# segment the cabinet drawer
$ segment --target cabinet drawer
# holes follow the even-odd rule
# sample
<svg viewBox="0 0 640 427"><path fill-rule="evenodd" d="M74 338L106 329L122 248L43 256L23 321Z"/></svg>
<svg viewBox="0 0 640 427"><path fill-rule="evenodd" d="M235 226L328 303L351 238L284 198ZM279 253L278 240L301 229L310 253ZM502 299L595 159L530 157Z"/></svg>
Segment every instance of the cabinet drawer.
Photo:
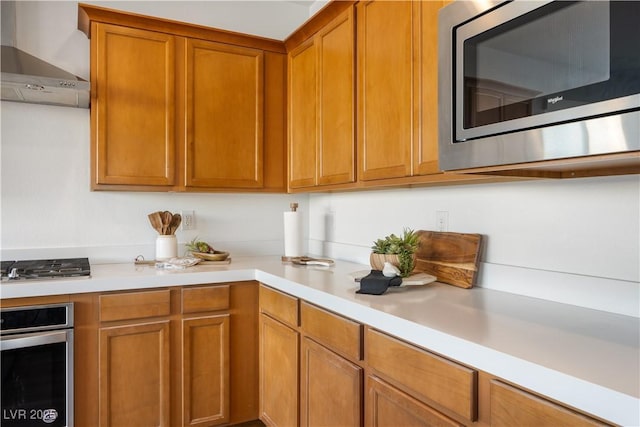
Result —
<svg viewBox="0 0 640 427"><path fill-rule="evenodd" d="M419 399L424 401L436 403L467 420L474 421L477 415L477 398L476 393L477 373L473 370L405 343L374 330L367 329L365 341L366 359L369 366Z"/></svg>
<svg viewBox="0 0 640 427"><path fill-rule="evenodd" d="M490 385L491 417L491 426L499 426L549 425L558 426L601 426L606 425L588 417L514 387L494 380Z"/></svg>
<svg viewBox="0 0 640 427"><path fill-rule="evenodd" d="M166 316L170 314L170 290L158 290L156 291L149 291L111 294L101 295L99 299L99 304L100 322L110 321L133 319L161 316Z"/></svg>
<svg viewBox="0 0 640 427"><path fill-rule="evenodd" d="M217 286L194 287L182 289L182 314L212 311L225 310L229 308L229 285L215 285Z"/></svg>
<svg viewBox="0 0 640 427"><path fill-rule="evenodd" d="M328 347L354 360L361 360L362 356L361 345L362 330L363 326L361 324L329 312L309 304L303 301L300 308L301 324L304 331L309 335L317 339Z"/></svg>
<svg viewBox="0 0 640 427"><path fill-rule="evenodd" d="M374 427L419 426L463 427L463 425L447 417L409 395L389 385L382 380L374 376L367 376L366 385L367 400L365 406L365 425Z"/></svg>
<svg viewBox="0 0 640 427"><path fill-rule="evenodd" d="M259 292L259 298L260 310L283 322L295 327L299 326L298 299L289 295L283 293L261 285Z"/></svg>

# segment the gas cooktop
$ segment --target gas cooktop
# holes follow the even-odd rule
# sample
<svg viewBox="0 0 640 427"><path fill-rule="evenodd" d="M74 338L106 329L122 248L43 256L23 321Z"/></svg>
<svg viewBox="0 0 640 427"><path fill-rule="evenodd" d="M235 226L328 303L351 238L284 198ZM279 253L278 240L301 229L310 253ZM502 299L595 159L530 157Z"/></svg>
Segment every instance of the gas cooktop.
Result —
<svg viewBox="0 0 640 427"><path fill-rule="evenodd" d="M76 277L83 278L90 278L90 266L88 258L70 258L66 259L51 259L35 260L13 261L2 261L0 269L2 281L8 280L10 281L17 280L45 280L63 278L72 278Z"/></svg>

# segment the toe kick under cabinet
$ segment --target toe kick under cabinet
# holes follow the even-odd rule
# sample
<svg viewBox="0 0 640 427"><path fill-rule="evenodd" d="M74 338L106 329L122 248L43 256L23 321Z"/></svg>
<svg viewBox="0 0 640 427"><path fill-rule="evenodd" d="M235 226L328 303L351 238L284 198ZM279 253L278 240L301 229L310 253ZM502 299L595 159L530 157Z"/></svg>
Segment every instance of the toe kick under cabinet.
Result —
<svg viewBox="0 0 640 427"><path fill-rule="evenodd" d="M253 282L232 283L80 295L74 297L76 308L76 425L97 426L210 426L247 421L257 419L257 284Z"/></svg>

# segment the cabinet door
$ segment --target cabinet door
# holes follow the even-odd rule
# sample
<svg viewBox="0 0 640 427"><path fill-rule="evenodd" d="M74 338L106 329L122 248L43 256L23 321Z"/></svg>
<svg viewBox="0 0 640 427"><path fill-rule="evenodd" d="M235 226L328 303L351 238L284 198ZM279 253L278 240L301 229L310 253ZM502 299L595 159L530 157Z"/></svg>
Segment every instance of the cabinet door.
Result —
<svg viewBox="0 0 640 427"><path fill-rule="evenodd" d="M263 184L263 129L264 77L263 73L264 55L260 50L198 40L188 39L186 50L186 187L238 188L260 188Z"/></svg>
<svg viewBox="0 0 640 427"><path fill-rule="evenodd" d="M354 27L353 8L349 8L334 19L313 38L293 50L289 56L289 140L290 188L312 187L318 185L341 184L355 182L354 67Z"/></svg>
<svg viewBox="0 0 640 427"><path fill-rule="evenodd" d="M349 8L335 19L321 31L317 39L319 58L318 95L319 110L318 168L318 185L349 183L355 181L355 142L354 65L355 61L354 52L355 37L354 32L354 15L353 8Z"/></svg>
<svg viewBox="0 0 640 427"><path fill-rule="evenodd" d="M519 389L497 381L492 381L490 389L491 409L491 425L499 427L516 426L603 426L604 424L583 415Z"/></svg>
<svg viewBox="0 0 640 427"><path fill-rule="evenodd" d="M169 351L170 351L169 320L163 321L101 328L99 332L99 388L100 426L169 426L170 384L169 376L170 372Z"/></svg>
<svg viewBox="0 0 640 427"><path fill-rule="evenodd" d="M291 188L311 187L317 184L316 170L317 160L317 106L318 102L316 98L317 78L317 46L312 39L295 49L289 56L289 182Z"/></svg>
<svg viewBox="0 0 640 427"><path fill-rule="evenodd" d="M183 410L183 426L204 426L221 424L229 422L229 369L230 365L229 354L229 314L196 318L182 319L183 388L182 406Z"/></svg>
<svg viewBox="0 0 640 427"><path fill-rule="evenodd" d="M299 341L298 333L292 329L266 315L260 314L260 419L269 426L289 427L298 425L298 363Z"/></svg>
<svg viewBox="0 0 640 427"><path fill-rule="evenodd" d="M415 49L418 60L415 65L420 68L416 71L419 79L419 91L417 97L419 104L420 115L419 128L419 136L414 152L414 173L423 175L439 173L438 156L438 12L449 0L434 0L426 2L420 1L413 6L419 10L415 16L416 26L419 30L419 42Z"/></svg>
<svg viewBox="0 0 640 427"><path fill-rule="evenodd" d="M362 368L354 364L306 337L302 340L301 373L301 420L300 425L304 427L323 426L358 427L362 425L361 419L362 397Z"/></svg>
<svg viewBox="0 0 640 427"><path fill-rule="evenodd" d="M413 31L412 20L413 6L411 1L378 1L363 1L357 4L358 94L358 139L359 179L368 180L409 176L412 172L412 149L414 136L413 99L414 76L413 69Z"/></svg>
<svg viewBox="0 0 640 427"><path fill-rule="evenodd" d="M91 110L92 146L92 189L102 184L115 184L157 186L170 186L175 184L176 173L175 168L176 144L175 119L175 38L170 35L114 25L95 23L92 41L92 106Z"/></svg>
<svg viewBox="0 0 640 427"><path fill-rule="evenodd" d="M368 376L366 380L366 392L367 396L366 407L366 425L373 427L394 427L398 426L409 427L433 427L437 426L450 427L459 427L463 425L452 420L407 394L396 389L374 376Z"/></svg>

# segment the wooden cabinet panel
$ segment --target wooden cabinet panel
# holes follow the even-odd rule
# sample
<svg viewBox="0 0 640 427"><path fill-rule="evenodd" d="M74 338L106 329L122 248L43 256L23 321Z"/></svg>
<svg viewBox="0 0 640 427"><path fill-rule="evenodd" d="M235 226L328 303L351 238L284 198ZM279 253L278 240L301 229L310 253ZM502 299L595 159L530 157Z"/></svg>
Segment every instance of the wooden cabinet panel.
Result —
<svg viewBox="0 0 640 427"><path fill-rule="evenodd" d="M230 365L229 352L229 315L219 315L196 318L182 319L182 327L183 341L182 346L183 362L182 366L183 392L183 425L190 426L204 426L221 424L229 422L229 369Z"/></svg>
<svg viewBox="0 0 640 427"><path fill-rule="evenodd" d="M289 427L298 425L299 387L298 389L299 334L294 330L264 314L260 314L260 384L259 388L260 402L260 419L269 426Z"/></svg>
<svg viewBox="0 0 640 427"><path fill-rule="evenodd" d="M261 285L259 290L260 310L285 323L296 328L299 324L299 316L298 299L289 295Z"/></svg>
<svg viewBox="0 0 640 427"><path fill-rule="evenodd" d="M169 320L157 322L102 328L99 332L99 390L100 426L140 426L144 425L169 426L170 405L169 380L170 365L169 356L170 341L169 336Z"/></svg>
<svg viewBox="0 0 640 427"><path fill-rule="evenodd" d="M355 181L355 90L355 56L354 11L352 6L336 18L320 32L317 38L318 60L318 160L317 185L350 183Z"/></svg>
<svg viewBox="0 0 640 427"><path fill-rule="evenodd" d="M181 289L182 314L210 311L225 310L229 308L229 285L214 285L216 286L190 287Z"/></svg>
<svg viewBox="0 0 640 427"><path fill-rule="evenodd" d="M588 417L519 389L495 380L491 382L490 392L491 410L491 425L496 427L527 426L535 427L542 426L601 426L606 425Z"/></svg>
<svg viewBox="0 0 640 427"><path fill-rule="evenodd" d="M426 2L422 1L418 2L413 7L419 9L415 15L415 24L419 31L419 42L416 47L417 67L417 74L419 81L417 97L420 108L419 138L415 139L416 145L414 149L414 174L434 174L440 172L438 162L438 16L438 11L450 0L432 0Z"/></svg>
<svg viewBox="0 0 640 427"><path fill-rule="evenodd" d="M291 188L300 188L324 185L355 182L354 71L354 9L350 7L332 20L313 37L294 49L289 55L289 184Z"/></svg>
<svg viewBox="0 0 640 427"><path fill-rule="evenodd" d="M265 78L264 123L264 186L262 190L272 192L287 192L287 147L286 143L287 125L286 97L287 87L287 54L265 52Z"/></svg>
<svg viewBox="0 0 640 427"><path fill-rule="evenodd" d="M413 6L411 1L366 1L357 3L357 37L358 99L357 115L358 119L358 134L359 180L370 180L410 176L412 172L412 147L414 138L413 97L414 82L413 61L413 29L412 22Z"/></svg>
<svg viewBox="0 0 640 427"><path fill-rule="evenodd" d="M230 355L231 359L230 372L230 424L237 424L257 419L259 415L259 330L258 283L254 281L234 282L230 288Z"/></svg>
<svg viewBox="0 0 640 427"><path fill-rule="evenodd" d="M157 290L155 291L150 291L119 293L102 295L99 298L99 317L102 322L145 318L157 316L165 316L170 314L170 290Z"/></svg>
<svg viewBox="0 0 640 427"><path fill-rule="evenodd" d="M302 340L301 351L301 398L300 425L305 427L324 426L357 427L362 425L361 415L362 399L362 368L352 363L321 345L306 337Z"/></svg>
<svg viewBox="0 0 640 427"><path fill-rule="evenodd" d="M91 185L94 190L169 191L261 190L275 192L286 191L286 55L282 42L272 41L179 23L80 5L79 10L79 25L91 40Z"/></svg>
<svg viewBox="0 0 640 427"><path fill-rule="evenodd" d="M175 184L176 173L175 164L176 148L175 115L176 96L175 87L175 39L172 35L100 23L94 23L91 51L91 90L92 166L93 172L92 189L101 184L121 184L155 186L170 186Z"/></svg>
<svg viewBox="0 0 640 427"><path fill-rule="evenodd" d="M368 365L383 376L407 389L411 394L420 399L440 405L469 421L475 421L477 414L477 373L473 370L397 340L372 329L367 329L365 337L366 358Z"/></svg>
<svg viewBox="0 0 640 427"><path fill-rule="evenodd" d="M187 118L186 165L186 186L192 187L243 188L260 188L263 184L263 149L264 53L260 50L192 39L188 39L186 50L186 104Z"/></svg>
<svg viewBox="0 0 640 427"><path fill-rule="evenodd" d="M316 307L303 301L300 306L300 313L302 330L328 347L355 361L362 360L361 345L363 326L358 323Z"/></svg>
<svg viewBox="0 0 640 427"><path fill-rule="evenodd" d="M368 376L366 380L366 388L365 425L373 427L394 427L398 426L409 427L458 427L462 425L438 412L407 394L387 384L376 376Z"/></svg>
<svg viewBox="0 0 640 427"><path fill-rule="evenodd" d="M317 181L316 173L317 153L317 113L318 103L316 99L318 58L316 47L313 38L291 52L289 56L289 182L291 188L307 187L316 185Z"/></svg>

